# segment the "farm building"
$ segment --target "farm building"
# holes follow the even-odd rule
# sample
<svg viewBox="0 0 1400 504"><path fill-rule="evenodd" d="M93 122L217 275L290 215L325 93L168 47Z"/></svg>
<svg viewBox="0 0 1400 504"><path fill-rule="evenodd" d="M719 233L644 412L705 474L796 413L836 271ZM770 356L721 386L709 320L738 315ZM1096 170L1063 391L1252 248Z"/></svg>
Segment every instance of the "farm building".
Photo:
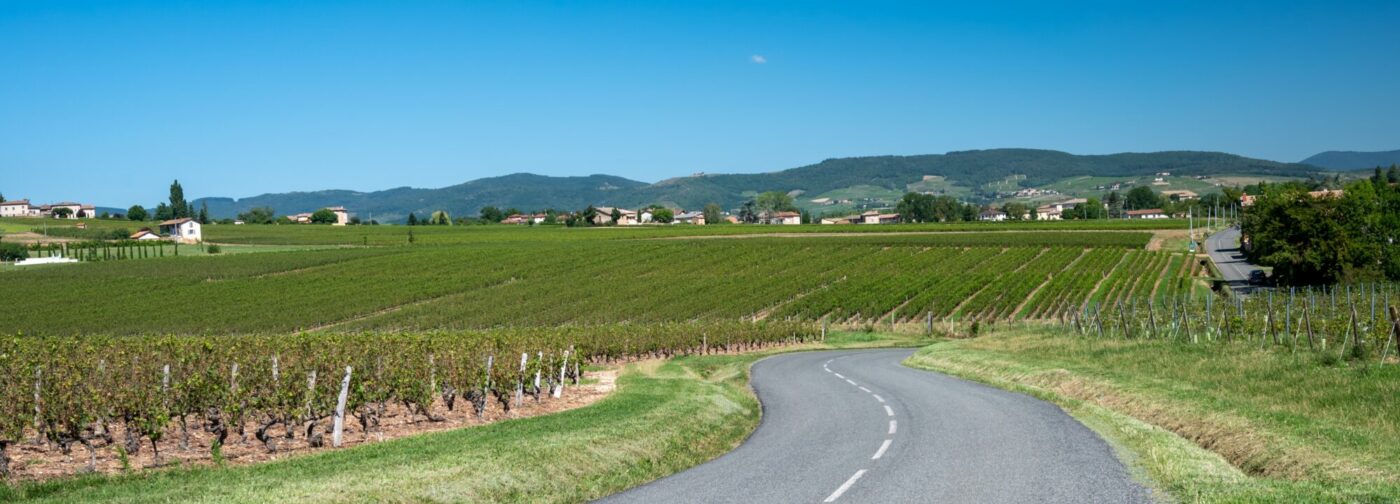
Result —
<svg viewBox="0 0 1400 504"><path fill-rule="evenodd" d="M703 212L693 211L685 212L675 215L672 224L683 224L706 225L705 217Z"/></svg>
<svg viewBox="0 0 1400 504"><path fill-rule="evenodd" d="M1170 190L1161 192L1162 196L1175 201L1185 201L1198 199L1199 195L1193 191L1185 190Z"/></svg>
<svg viewBox="0 0 1400 504"><path fill-rule="evenodd" d="M500 222L501 224L512 225L520 225L528 223L528 217L523 215L518 214L514 214L507 217Z"/></svg>
<svg viewBox="0 0 1400 504"><path fill-rule="evenodd" d="M1047 221L1056 220L1062 220L1063 209L1055 205L1046 205L1037 208L1035 211L1037 220Z"/></svg>
<svg viewBox="0 0 1400 504"><path fill-rule="evenodd" d="M853 216L838 217L822 218L820 223L824 225L853 224L860 222L863 219L858 215L851 215Z"/></svg>
<svg viewBox="0 0 1400 504"><path fill-rule="evenodd" d="M162 238L157 234L148 229L144 228L130 235L128 239L142 241L159 240Z"/></svg>
<svg viewBox="0 0 1400 504"><path fill-rule="evenodd" d="M1125 216L1130 219L1164 219L1168 217L1163 211L1162 209L1143 209L1141 210L1130 210L1125 212Z"/></svg>
<svg viewBox="0 0 1400 504"><path fill-rule="evenodd" d="M183 243L198 243L202 241L202 229L200 223L190 218L173 219L159 223L161 233L167 234L173 240Z"/></svg>
<svg viewBox="0 0 1400 504"><path fill-rule="evenodd" d="M348 211L343 207L338 206L334 207L328 207L323 210L328 210L335 214L336 220L332 225L342 226L349 224L349 216ZM312 223L312 219L314 212L300 213L287 216L293 223L304 224L308 224Z"/></svg>
<svg viewBox="0 0 1400 504"><path fill-rule="evenodd" d="M1007 213L994 209L986 209L979 214L979 220L984 221L1000 222L1007 220Z"/></svg>
<svg viewBox="0 0 1400 504"><path fill-rule="evenodd" d="M865 224L891 224L900 222L900 215L893 213L868 212L862 215L862 222Z"/></svg>
<svg viewBox="0 0 1400 504"><path fill-rule="evenodd" d="M0 217L34 217L38 216L38 207L31 207L29 200L19 200L0 202Z"/></svg>

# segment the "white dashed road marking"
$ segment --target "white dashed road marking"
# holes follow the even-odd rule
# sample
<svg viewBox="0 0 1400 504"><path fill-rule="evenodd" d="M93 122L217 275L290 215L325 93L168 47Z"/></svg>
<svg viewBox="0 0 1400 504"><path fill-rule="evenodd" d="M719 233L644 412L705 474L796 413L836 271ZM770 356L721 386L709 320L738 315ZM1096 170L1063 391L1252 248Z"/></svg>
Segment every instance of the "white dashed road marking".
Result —
<svg viewBox="0 0 1400 504"><path fill-rule="evenodd" d="M877 394L872 394L876 400L882 403L886 402L885 401L882 397Z"/></svg>
<svg viewBox="0 0 1400 504"><path fill-rule="evenodd" d="M872 460L877 460L881 458L892 443L892 440L886 439L877 451L872 458Z"/></svg>
<svg viewBox="0 0 1400 504"><path fill-rule="evenodd" d="M892 409L887 405L884 408L887 414L887 416L894 416L894 413Z"/></svg>
<svg viewBox="0 0 1400 504"><path fill-rule="evenodd" d="M827 503L835 502L845 492L867 471L862 469L855 473L831 495L823 501Z"/></svg>
<svg viewBox="0 0 1400 504"><path fill-rule="evenodd" d="M897 429L897 424L896 420L890 420L888 434L892 435L896 433Z"/></svg>

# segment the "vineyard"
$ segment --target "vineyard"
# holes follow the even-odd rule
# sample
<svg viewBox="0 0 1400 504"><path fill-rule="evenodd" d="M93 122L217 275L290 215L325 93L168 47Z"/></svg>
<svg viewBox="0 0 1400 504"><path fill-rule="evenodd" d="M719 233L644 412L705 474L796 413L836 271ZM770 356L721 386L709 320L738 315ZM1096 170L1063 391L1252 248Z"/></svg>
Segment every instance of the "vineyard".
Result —
<svg viewBox="0 0 1400 504"><path fill-rule="evenodd" d="M1157 340L1187 344L1247 344L1269 349L1314 353L1325 363L1372 360L1383 363L1400 352L1400 284L1357 284L1317 289L1270 290L1244 298L1193 297L1172 295L1094 301L1082 310L1061 316L1059 322L1085 337Z"/></svg>
<svg viewBox="0 0 1400 504"><path fill-rule="evenodd" d="M0 318L0 332L45 335L102 334L244 334L331 330L413 331L574 324L644 323L704 320L785 319L857 323L922 321L930 317L965 319L1051 318L1084 306L1087 300L1125 299L1191 288L1189 260L1183 255L1131 249L1122 240L1142 241L1132 233L968 233L931 236L869 236L845 238L757 238L738 240L613 240L455 246L376 247L95 263L6 274L6 287L27 293L10 300ZM1086 243L1067 245L1066 236Z"/></svg>
<svg viewBox="0 0 1400 504"><path fill-rule="evenodd" d="M79 448L87 452L90 470L99 450L111 450L124 459L149 448L159 466L161 450L204 450L217 460L222 447L235 437L244 442L249 432L268 453L295 439L312 447L340 444L342 422L356 420L362 432L373 433L387 414L406 415L410 421L440 422L442 413L462 408L478 416L496 407L506 412L526 400L536 402L563 395L566 386L579 384L583 363L730 351L814 340L821 334L811 324L730 322L726 323L581 326L553 329L504 329L478 332L384 333L252 336L14 337L0 339L0 475L10 475L11 448L29 440L67 455ZM205 432L208 446L191 447L191 430Z"/></svg>

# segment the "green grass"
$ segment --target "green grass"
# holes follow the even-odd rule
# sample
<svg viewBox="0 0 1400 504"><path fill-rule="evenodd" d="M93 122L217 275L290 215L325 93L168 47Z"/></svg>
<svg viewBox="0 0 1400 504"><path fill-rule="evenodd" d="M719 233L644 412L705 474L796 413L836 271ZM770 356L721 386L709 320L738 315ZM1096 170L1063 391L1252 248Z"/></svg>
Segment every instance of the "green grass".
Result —
<svg viewBox="0 0 1400 504"><path fill-rule="evenodd" d="M620 377L615 394L587 407L551 415L417 436L250 466L181 468L117 476L90 476L0 488L0 501L64 502L331 502L364 501L421 502L582 502L607 495L686 469L734 449L758 424L761 409L748 386L748 368L755 360L778 351L749 354L687 357L629 365ZM927 345L921 337L836 332L829 335L827 344L798 347L804 349Z"/></svg>
<svg viewBox="0 0 1400 504"><path fill-rule="evenodd" d="M1102 341L1073 337L1044 326L1005 329L989 337L937 343L919 352L908 363L1035 395L1056 403L1116 445L1134 467L1180 501L1223 502L1393 502L1400 497L1400 431L1400 366L1323 366L1312 356L1260 350L1251 345L1188 345L1138 341Z"/></svg>

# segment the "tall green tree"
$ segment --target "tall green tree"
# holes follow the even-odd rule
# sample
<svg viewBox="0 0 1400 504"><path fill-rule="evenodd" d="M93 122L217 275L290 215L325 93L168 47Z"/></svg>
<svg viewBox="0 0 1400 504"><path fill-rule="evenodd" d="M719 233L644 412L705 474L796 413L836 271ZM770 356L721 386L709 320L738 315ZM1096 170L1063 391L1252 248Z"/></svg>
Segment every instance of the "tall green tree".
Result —
<svg viewBox="0 0 1400 504"><path fill-rule="evenodd" d="M755 204L758 210L761 214L770 215L774 213L788 211L797 211L793 197L784 192L776 191L768 191L758 195L755 200Z"/></svg>
<svg viewBox="0 0 1400 504"><path fill-rule="evenodd" d="M312 214L310 219L313 224L334 224L339 221L336 215L333 211L323 208L316 211Z"/></svg>
<svg viewBox="0 0 1400 504"><path fill-rule="evenodd" d="M207 202L201 202L201 206L200 210L198 214L198 221L202 224L209 224L209 215L207 206Z"/></svg>
<svg viewBox="0 0 1400 504"><path fill-rule="evenodd" d="M171 207L167 204L163 202L158 204L155 213L155 219L159 221L163 221L175 219Z"/></svg>
<svg viewBox="0 0 1400 504"><path fill-rule="evenodd" d="M418 219L415 213L411 212L407 218L407 226L413 226L418 225ZM410 231L410 244L412 241L412 235Z"/></svg>
<svg viewBox="0 0 1400 504"><path fill-rule="evenodd" d="M127 218L132 221L144 221L148 219L149 215L146 209L140 205L132 205L127 212Z"/></svg>
<svg viewBox="0 0 1400 504"><path fill-rule="evenodd" d="M169 202L172 218L181 218L192 217L193 213L189 203L185 200L183 189L178 180L174 180L170 187Z"/></svg>
<svg viewBox="0 0 1400 504"><path fill-rule="evenodd" d="M452 221L448 212L444 210L437 210L432 213L429 219L429 224L434 225L452 225Z"/></svg>
<svg viewBox="0 0 1400 504"><path fill-rule="evenodd" d="M1125 205L1128 210L1156 209L1162 207L1162 199L1148 186L1137 186L1129 191L1125 199Z"/></svg>
<svg viewBox="0 0 1400 504"><path fill-rule="evenodd" d="M1118 218L1122 216L1124 205L1122 195L1116 191L1112 191L1104 197L1104 202L1107 206L1107 213L1110 218Z"/></svg>
<svg viewBox="0 0 1400 504"><path fill-rule="evenodd" d="M254 207L247 212L239 213L236 218L247 224L273 224L276 220L275 210L270 207Z"/></svg>
<svg viewBox="0 0 1400 504"><path fill-rule="evenodd" d="M707 224L713 224L721 222L723 219L723 211L719 204L713 203L708 203L703 208L704 218Z"/></svg>
<svg viewBox="0 0 1400 504"><path fill-rule="evenodd" d="M500 223L506 216L501 211L501 210L494 206L487 206L482 207L479 214L482 220L492 223Z"/></svg>

